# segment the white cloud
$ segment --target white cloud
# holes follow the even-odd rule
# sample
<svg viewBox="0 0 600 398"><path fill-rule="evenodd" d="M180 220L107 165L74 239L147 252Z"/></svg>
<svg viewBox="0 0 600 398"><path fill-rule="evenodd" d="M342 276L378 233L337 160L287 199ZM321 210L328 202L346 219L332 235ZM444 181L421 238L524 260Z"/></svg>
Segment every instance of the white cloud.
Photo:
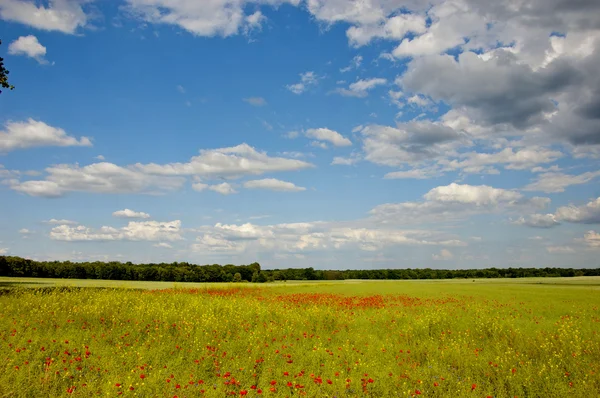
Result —
<svg viewBox="0 0 600 398"><path fill-rule="evenodd" d="M197 177L196 182L192 184L192 189L198 192L203 192L201 191L209 190L225 195L234 194L239 192L235 190L233 185L225 182L218 184L212 185L201 182Z"/></svg>
<svg viewBox="0 0 600 398"><path fill-rule="evenodd" d="M449 49L465 44L465 38L484 31L486 26L486 21L483 17L471 12L468 6L462 2L452 2L448 1L433 6L428 12L428 16L432 19L431 25L425 30L425 22L415 21L414 23L420 30L416 33L424 33L413 38L404 38L400 44L393 50L392 54L396 57L408 57L442 53Z"/></svg>
<svg viewBox="0 0 600 398"><path fill-rule="evenodd" d="M600 197L589 202L585 205L579 207L572 205L559 207L555 214L557 219L567 222L574 223L591 224L600 223Z"/></svg>
<svg viewBox="0 0 600 398"><path fill-rule="evenodd" d="M160 248L171 249L174 247L170 244L165 242L161 242L153 245L153 247Z"/></svg>
<svg viewBox="0 0 600 398"><path fill-rule="evenodd" d="M114 217L121 218L136 218L145 219L150 218L150 214L142 212L137 212L126 208L126 209L113 212L112 214Z"/></svg>
<svg viewBox="0 0 600 398"><path fill-rule="evenodd" d="M78 165L57 165L46 168L47 175L46 180L37 181L33 180L22 182L17 181L10 184L11 189L33 196L52 197L58 197L70 192L115 193L142 193L149 194L177 190L185 183L185 179L178 177L158 176L146 174L131 167L121 167L111 163L101 162L82 167Z"/></svg>
<svg viewBox="0 0 600 398"><path fill-rule="evenodd" d="M263 23L268 19L261 11L257 11L252 14L245 16L245 24L243 28L244 33L247 35L253 31L261 31Z"/></svg>
<svg viewBox="0 0 600 398"><path fill-rule="evenodd" d="M501 152L490 153L472 152L461 154L460 158L465 160L454 160L442 163L446 168L451 170L460 169L469 173L480 173L488 171L490 166L502 164L507 169L520 170L531 169L536 165L541 164L552 163L563 156L562 152L546 148L532 147L515 150L512 148L504 148Z"/></svg>
<svg viewBox="0 0 600 398"><path fill-rule="evenodd" d="M223 182L223 183L215 185L209 186L208 189L221 194L224 195L228 195L238 193L233 187L232 185L226 182Z"/></svg>
<svg viewBox="0 0 600 398"><path fill-rule="evenodd" d="M53 219L55 218L46 221L43 221L43 223L53 225L75 225L79 224L78 222L64 219Z"/></svg>
<svg viewBox="0 0 600 398"><path fill-rule="evenodd" d="M327 128L318 128L316 129L308 129L305 133L306 137L315 139L319 141L326 141L334 145L339 147L344 146L349 146L353 143L347 138L343 136L339 133L335 131L331 130Z"/></svg>
<svg viewBox="0 0 600 398"><path fill-rule="evenodd" d="M520 218L513 222L513 224L520 225L525 225L530 227L539 228L549 228L560 225L559 221L557 219L554 214L533 214L528 216Z"/></svg>
<svg viewBox="0 0 600 398"><path fill-rule="evenodd" d="M105 159L105 157L103 155L99 155L93 158L97 160L104 161Z"/></svg>
<svg viewBox="0 0 600 398"><path fill-rule="evenodd" d="M23 235L27 235L32 233L33 232L25 228L23 228L19 230L19 234Z"/></svg>
<svg viewBox="0 0 600 398"><path fill-rule="evenodd" d="M314 147L320 148L323 149L328 149L328 145L324 142L316 141L311 141L310 145Z"/></svg>
<svg viewBox="0 0 600 398"><path fill-rule="evenodd" d="M594 248L600 248L600 233L598 233L592 230L590 230L584 234L584 241L589 247Z"/></svg>
<svg viewBox="0 0 600 398"><path fill-rule="evenodd" d="M454 258L454 257L453 253L446 249L441 249L440 253L438 254L432 254L432 258L435 260L449 260Z"/></svg>
<svg viewBox="0 0 600 398"><path fill-rule="evenodd" d="M201 192L205 190L209 187L209 184L202 183L201 181L198 181L192 184L192 189L198 192Z"/></svg>
<svg viewBox="0 0 600 398"><path fill-rule="evenodd" d="M288 85L285 87L294 94L301 94L305 91L310 87L318 85L318 76L312 71L306 71L308 72L301 73L300 76L301 79L299 83Z"/></svg>
<svg viewBox="0 0 600 398"><path fill-rule="evenodd" d="M349 66L340 69L340 72L344 73L354 69L358 69L362 63L363 59L362 55L358 55L352 58Z"/></svg>
<svg viewBox="0 0 600 398"><path fill-rule="evenodd" d="M5 131L0 131L0 153L5 153L13 150L30 148L34 147L55 146L63 147L74 146L92 146L90 139L86 137L82 137L78 140L77 138L70 136L62 129L53 127L48 125L43 122L34 120L30 118L25 122L8 122L5 126Z"/></svg>
<svg viewBox="0 0 600 398"><path fill-rule="evenodd" d="M245 14L245 9L248 4L257 3L256 1L232 0L215 0L199 2L192 0L154 0L150 2L143 0L127 0L127 7L131 14L144 21L152 23L175 25L195 35L208 37L217 36L227 37L238 34L241 30L245 35L254 30L260 30L266 17L258 10L250 14ZM258 3L265 3L275 6L285 3L299 4L299 0L265 0Z"/></svg>
<svg viewBox="0 0 600 398"><path fill-rule="evenodd" d="M577 175L571 175L559 172L549 172L538 175L535 180L522 189L526 191L540 191L548 193L555 192L564 192L565 188L575 185L585 184L600 176L600 171L596 171L594 172L587 172Z"/></svg>
<svg viewBox="0 0 600 398"><path fill-rule="evenodd" d="M424 168L422 169L414 169L401 171L389 172L384 175L384 179L428 179L442 175L438 169L430 168Z"/></svg>
<svg viewBox="0 0 600 398"><path fill-rule="evenodd" d="M331 165L344 165L349 166L355 164L363 159L362 158L358 153L353 152L349 157L334 157L331 163Z"/></svg>
<svg viewBox="0 0 600 398"><path fill-rule="evenodd" d="M297 186L293 183L279 180L272 178L267 179L255 180L248 181L243 184L244 188L255 189L265 189L275 191L279 191L294 192L305 191L307 188Z"/></svg>
<svg viewBox="0 0 600 398"><path fill-rule="evenodd" d="M570 254L575 253L575 251L572 247L568 246L547 246L546 249L549 253L554 254Z"/></svg>
<svg viewBox="0 0 600 398"><path fill-rule="evenodd" d="M380 85L383 85L387 83L387 80L383 78L373 78L367 79L359 80L349 85L348 89L342 88L338 88L334 90L334 92L344 96L351 97L363 98L367 96L369 91Z"/></svg>
<svg viewBox="0 0 600 398"><path fill-rule="evenodd" d="M194 157L187 163L172 163L163 165L157 164L136 164L135 168L148 174L165 175L193 175L211 177L228 176L259 175L269 172L290 171L314 167L312 164L300 160L277 157L270 157L264 152L260 152L245 143L234 147L223 148L208 150L201 150L199 155Z"/></svg>
<svg viewBox="0 0 600 398"><path fill-rule="evenodd" d="M126 226L118 229L113 227L106 226L96 229L83 226L77 226L61 225L53 227L49 235L52 240L77 242L75 241L118 241L122 240L133 241L174 241L183 239L181 235L181 220L176 220L169 222L147 221L136 222L132 221Z"/></svg>
<svg viewBox="0 0 600 398"><path fill-rule="evenodd" d="M390 203L378 205L370 211L371 217L376 221L384 224L401 223L415 223L446 222L452 221L476 214L493 213L532 210L541 209L548 205L550 199L537 197L531 198L525 198L520 192L496 188L484 185L477 186L453 183L446 186L440 186L432 189L423 196L424 200L420 202L412 202Z"/></svg>
<svg viewBox="0 0 600 398"><path fill-rule="evenodd" d="M186 92L186 91L185 87L181 85L177 85L176 88L181 94L185 94Z"/></svg>
<svg viewBox="0 0 600 398"><path fill-rule="evenodd" d="M426 30L426 21L424 15L410 14L400 14L389 18L384 21L375 24L359 25L351 26L346 33L349 41L352 46L359 47L367 44L372 40L376 38L391 40L399 40L406 36L409 32L416 33L424 33Z"/></svg>
<svg viewBox="0 0 600 398"><path fill-rule="evenodd" d="M407 102L418 107L427 107L431 105L432 105L432 101L427 98L421 95L415 94L407 99Z"/></svg>
<svg viewBox="0 0 600 398"><path fill-rule="evenodd" d="M422 121L414 121L403 123L399 123L397 127L384 126L375 124L357 128L363 137L363 150L365 154L365 159L376 164L390 166L398 166L406 164L415 165L419 162L447 156L454 153L459 146L470 143L464 133L455 130L440 122Z"/></svg>
<svg viewBox="0 0 600 398"><path fill-rule="evenodd" d="M21 23L41 30L54 31L58 31L69 34L74 34L78 28L86 26L88 18L82 7L83 0L58 0L50 1L47 6L41 4L37 6L35 1L3 0L0 3L0 18L9 21Z"/></svg>
<svg viewBox="0 0 600 398"><path fill-rule="evenodd" d="M243 101L251 105L259 107L263 106L267 104L267 102L264 98L260 97L250 97L246 98L243 98Z"/></svg>
<svg viewBox="0 0 600 398"><path fill-rule="evenodd" d="M233 253L250 252L271 252L275 250L280 254L332 250L357 249L363 251L377 251L386 247L403 246L427 246L431 245L446 246L464 246L464 243L456 239L445 239L427 231L423 231L388 229L376 229L360 227L345 226L320 222L308 223L280 224L261 226L248 223L240 225L218 223L214 226L205 226L200 228L201 235L197 237L196 243L192 245L192 250L199 252L226 252Z"/></svg>
<svg viewBox="0 0 600 398"><path fill-rule="evenodd" d="M10 188L19 192L27 194L31 196L37 196L50 198L54 198L62 196L64 194L64 190L57 183L50 181L26 181L22 183L16 180L10 184Z"/></svg>
<svg viewBox="0 0 600 398"><path fill-rule="evenodd" d="M0 248L0 255L8 255L9 249L10 248Z"/></svg>
<svg viewBox="0 0 600 398"><path fill-rule="evenodd" d="M456 203L473 205L478 206L495 206L504 203L508 204L513 203L522 198L521 194L515 191L495 188L483 185L479 186L463 185L453 183L446 186L442 186L434 188L424 195L425 200L448 203Z"/></svg>
<svg viewBox="0 0 600 398"><path fill-rule="evenodd" d="M299 132L297 131L290 131L284 135L285 138L290 139L294 139L298 137L299 136Z"/></svg>
<svg viewBox="0 0 600 398"><path fill-rule="evenodd" d="M17 39L10 44L8 50L9 54L14 55L24 55L34 59L39 63L42 64L48 63L46 62L45 57L47 49L42 45L41 45L36 37L32 35L22 36Z"/></svg>

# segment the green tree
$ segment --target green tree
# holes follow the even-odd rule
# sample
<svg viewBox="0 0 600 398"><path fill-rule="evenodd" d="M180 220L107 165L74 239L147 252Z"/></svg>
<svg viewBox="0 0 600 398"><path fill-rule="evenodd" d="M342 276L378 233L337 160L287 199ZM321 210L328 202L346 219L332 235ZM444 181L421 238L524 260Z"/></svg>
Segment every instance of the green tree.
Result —
<svg viewBox="0 0 600 398"><path fill-rule="evenodd" d="M240 282L242 281L242 277L240 273L238 272L234 274L233 278L233 282Z"/></svg>
<svg viewBox="0 0 600 398"><path fill-rule="evenodd" d="M2 88L6 88L12 90L14 89L14 86L9 83L8 80L9 71L5 68L4 63L4 61L2 57L0 57L0 87ZM0 39L0 44L1 46L2 42ZM2 90L0 90L0 93L2 93Z"/></svg>

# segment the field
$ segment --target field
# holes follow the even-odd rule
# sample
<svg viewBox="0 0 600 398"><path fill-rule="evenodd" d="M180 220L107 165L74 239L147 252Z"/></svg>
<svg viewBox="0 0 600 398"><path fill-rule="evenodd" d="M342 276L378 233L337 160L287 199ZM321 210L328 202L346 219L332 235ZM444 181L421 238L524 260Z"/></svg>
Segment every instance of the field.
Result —
<svg viewBox="0 0 600 398"><path fill-rule="evenodd" d="M588 397L600 396L600 277L500 280L339 282L258 284L183 284L148 282L88 281L0 278L0 359L0 397L95 396L184 397L264 396L269 397L387 397L410 396L439 397Z"/></svg>

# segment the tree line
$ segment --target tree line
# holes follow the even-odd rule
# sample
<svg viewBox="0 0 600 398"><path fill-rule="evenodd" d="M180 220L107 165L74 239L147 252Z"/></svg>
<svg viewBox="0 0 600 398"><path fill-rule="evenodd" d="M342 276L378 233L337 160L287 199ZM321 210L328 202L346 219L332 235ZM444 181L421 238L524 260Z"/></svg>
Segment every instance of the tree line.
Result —
<svg viewBox="0 0 600 398"><path fill-rule="evenodd" d="M459 270L423 269L330 270L316 270L312 268L298 268L262 270L260 264L256 262L248 265L219 264L203 265L196 265L185 262L139 264L115 261L105 262L37 261L14 256L0 256L0 276L19 277L124 280L191 282L261 282L296 280L330 280L363 279L382 280L387 279L398 280L423 279L486 278L558 277L591 276L600 276L600 268L590 269L556 268L496 268Z"/></svg>

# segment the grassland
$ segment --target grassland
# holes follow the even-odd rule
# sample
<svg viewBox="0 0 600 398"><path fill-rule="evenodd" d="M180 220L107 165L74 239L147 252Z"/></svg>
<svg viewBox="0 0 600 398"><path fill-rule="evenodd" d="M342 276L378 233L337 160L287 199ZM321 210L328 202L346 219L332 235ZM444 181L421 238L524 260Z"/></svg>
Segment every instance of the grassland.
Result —
<svg viewBox="0 0 600 398"><path fill-rule="evenodd" d="M88 281L0 278L0 289L10 289L0 296L0 397L85 396L191 397L260 396L283 397L387 397L410 396L451 397L596 397L600 390L600 277L499 280L406 281L360 281L263 284L180 284L161 282Z"/></svg>

